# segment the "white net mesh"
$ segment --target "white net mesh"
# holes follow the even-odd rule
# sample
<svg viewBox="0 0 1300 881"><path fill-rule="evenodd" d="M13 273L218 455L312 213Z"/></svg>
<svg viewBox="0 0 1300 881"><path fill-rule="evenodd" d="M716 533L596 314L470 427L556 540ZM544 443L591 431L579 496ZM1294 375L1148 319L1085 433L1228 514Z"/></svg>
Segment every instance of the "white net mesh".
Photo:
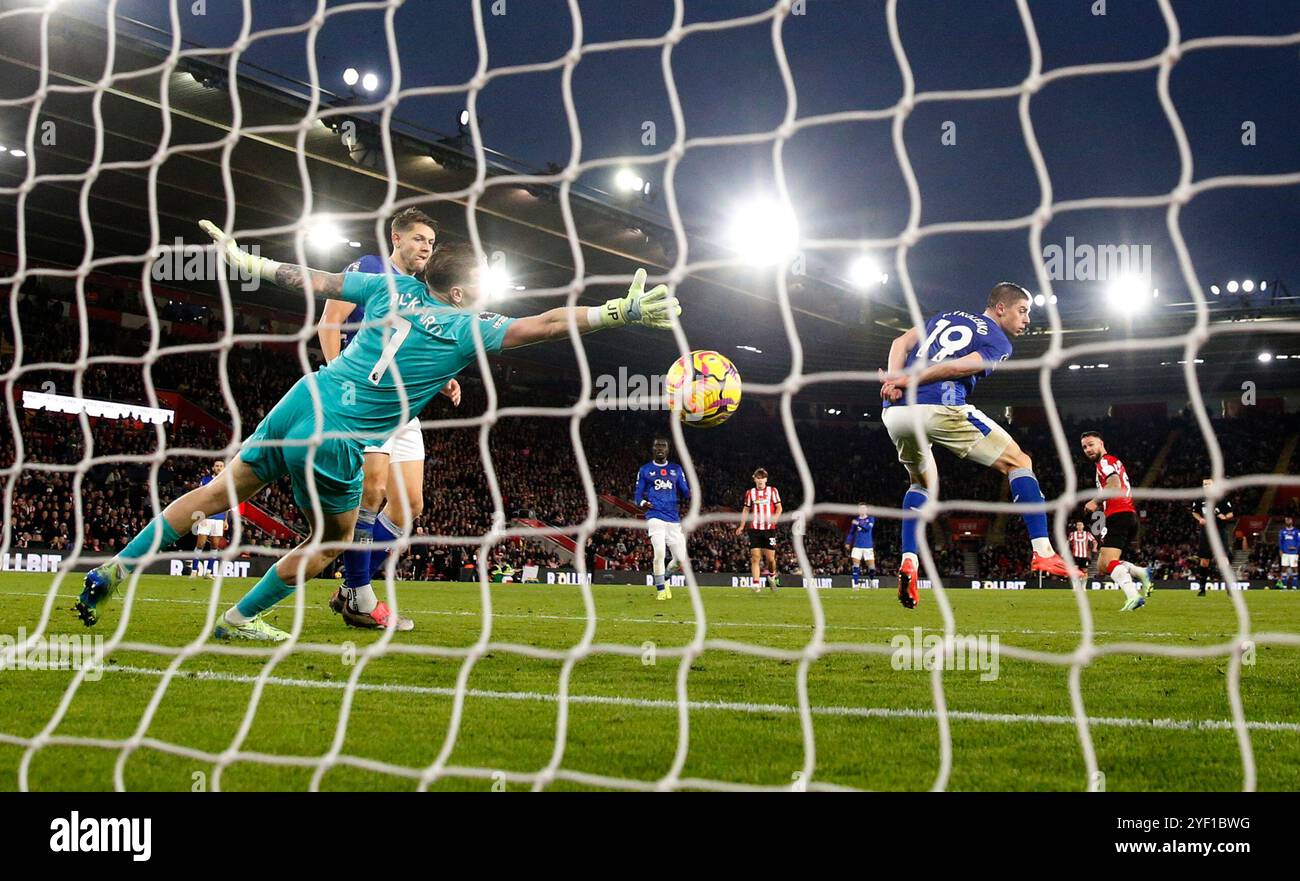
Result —
<svg viewBox="0 0 1300 881"><path fill-rule="evenodd" d="M179 2L171 3L172 45L158 68L122 74L114 66L116 2L107 4L108 50L100 77L92 82L53 81L43 65L38 90L0 103L26 110L28 157L39 150L39 124L46 102L55 92L89 96L96 126L102 129L101 102L124 78L160 73L163 83L189 59L226 53L232 81L250 43L282 34L305 33L311 75L308 111L292 125L245 125L239 90L230 91L234 121L216 143L228 198L224 226L237 236L298 235L297 255L270 255L312 265L302 240L313 188L303 146L311 127L348 114L378 112L387 191L381 206L339 219L373 221L382 241L384 221L396 210L437 200L464 203L470 239L482 251L478 206L490 188L555 183L575 268L571 285L530 294L573 304L592 285L628 283L628 276L587 275L570 189L584 172L626 164L664 163L664 199L676 241L676 262L660 277L673 286L696 273L738 265L730 260L694 261L674 186L676 170L690 149L771 143L777 193L790 206L783 166L786 142L808 128L846 122L890 120L896 157L909 193L908 225L890 238L802 240L804 251L895 250L895 268L914 325L924 327L924 311L909 276L908 253L929 236L1024 229L1037 270L1037 289L1050 296L1053 285L1041 258L1043 228L1056 216L1086 210L1166 207L1168 230L1196 308L1196 326L1184 335L1123 341L1130 349L1183 346L1187 391L1209 454L1216 496L1247 486L1300 483L1296 476L1250 475L1230 479L1196 379L1195 355L1214 333L1251 333L1251 325L1210 325L1207 303L1180 228L1181 208L1203 192L1228 187L1276 187L1300 184L1300 173L1194 179L1192 152L1169 88L1171 70L1188 52L1300 44L1300 36L1227 36L1183 41L1172 2L1159 0L1169 39L1163 52L1139 60L1044 70L1029 0L1016 2L1032 59L1022 83L1001 88L916 92L894 0L887 4L888 37L904 85L893 106L803 117L781 37L793 4L785 0L756 15L684 25L684 2L675 0L670 30L655 37L585 44L578 0L568 0L573 42L566 54L543 63L493 67L480 3L470 3L479 68L468 82L404 89L393 16L400 3L319 4L315 16L296 27L254 32L251 2L244 0L237 39L219 51L182 47ZM889 655L887 644L828 641L822 597L806 591L813 627L797 651L711 637L697 578L686 570L695 634L683 647L659 650L659 657L676 659L677 741L669 770L654 781L575 771L565 765L571 706L598 699L570 693L575 667L593 655L639 656L644 647L597 642L597 601L586 579L580 580L584 612L582 638L561 651L494 639L494 605L487 572L488 551L503 539L544 533L528 527L508 527L488 433L502 418L535 417L567 423L589 514L573 534L579 547L596 529L636 527L638 520L598 517L597 493L579 427L592 410L592 377L582 338L570 328L581 382L580 402L572 407L500 407L486 355L478 351L488 404L480 417L424 421L425 430L477 429L480 455L491 498L494 526L478 543L482 627L474 644L461 648L406 644L393 632L362 649L345 682L321 685L342 690L342 705L324 755L267 754L245 746L267 689L284 683L276 669L288 656L337 655L340 646L300 640L308 598L299 590L293 600L292 640L269 650L214 644L208 637L222 609L218 576L205 602L207 619L188 644L168 646L125 639L132 616L147 613L136 575L127 580L105 651L146 653L167 660L132 736L116 740L56 733L88 676L85 669L73 677L42 730L30 738L0 731L0 742L22 748L18 785L27 790L32 760L48 746L76 746L117 752L113 786L125 790L124 768L134 752L145 748L212 765L217 789L224 770L238 762L311 769L313 790L330 770L345 766L407 779L422 789L448 777L496 779L542 788L556 781L624 789L743 789L744 783L683 776L701 703L689 699L692 665L708 651L722 651L795 664L797 707L766 707L767 712L797 712L802 737L801 789L840 788L819 779L808 671L818 660L840 653ZM81 355L70 363L27 362L15 294L9 303L16 334L14 364L4 375L10 425L17 443L15 461L5 470L7 511L16 478L26 469L72 474L78 523L87 515L75 490L88 470L106 459L96 457L89 420L80 415L83 456L73 465L27 462L12 392L28 373L54 369L70 373L78 397L87 368L104 363L140 366L150 407L160 407L149 370L165 355L216 351L223 360L238 345L284 341L274 334L237 333L229 284L220 285L224 326L216 343L173 346L160 338L152 297L143 297L154 333L143 357L89 356L85 280L96 270L167 253L157 227L156 170L180 149L170 145L172 109L165 84L158 98L164 133L150 156L134 161L103 162L102 141L84 172L39 176L30 157L22 184L0 190L17 202L17 268L0 281L15 292L31 277L62 277L76 280ZM1156 69L1158 97L1178 146L1178 185L1165 195L1056 201L1029 112L1036 93L1055 80ZM1017 97L1021 130L1041 193L1033 213L997 220L921 225L921 193L903 140L904 125L917 104L939 101L983 101ZM691 33L768 24L786 98L783 122L770 132L690 138L673 76L673 49ZM531 773L452 765L475 665L492 652L561 663L556 691L535 697L556 704L554 745L548 762ZM350 754L345 750L355 698L372 687L361 679L371 659L398 655L450 659L459 665L453 688L408 689L451 698L450 720L435 756L426 766L402 766ZM583 141L571 83L574 69L587 55L658 48L676 136L660 153L582 161ZM1229 590L1238 631L1222 644L1186 648L1158 642L1098 643L1086 593L1075 591L1081 636L1069 653L1000 646L1004 657L1068 669L1072 717L1043 717L1076 728L1087 775L1079 786L1096 788L1100 777L1091 726L1119 721L1089 718L1081 686L1082 671L1103 656L1127 654L1228 659L1226 687L1241 760L1241 786L1256 788L1256 765L1241 697L1242 655L1254 645L1300 646L1297 634L1255 631L1243 598ZM475 104L486 86L505 77L559 70L572 150L564 167L547 174L489 174ZM400 200L390 121L399 100L465 92L477 177L459 191ZM237 733L223 750L200 750L148 735L156 713L185 664L203 655L265 658L255 677L213 673L210 678L252 683L251 695L242 711ZM321 101L314 40L328 19L367 9L385 10L384 30L392 74L389 86L370 103L331 108ZM307 201L300 222L286 227L236 230L231 155L243 140L287 134L297 137L299 179ZM85 206L85 196L101 176L118 170L148 173L153 249L150 254L93 258L94 231ZM80 191L86 244L77 266L63 269L28 265L23 208L34 187L57 180ZM779 396L782 425L804 487L814 487L791 410L795 395L817 383L875 382L875 370L807 373L785 275L777 272L777 296L793 363L780 384L748 383L745 394ZM1073 458L1051 388L1051 371L1069 360L1116 350L1116 341L1066 347L1053 297L1047 308L1052 333L1046 354L1001 364L1002 371L1037 371L1057 454L1064 463ZM168 456L230 457L252 428L222 372L220 392L234 421L234 440L224 451L165 447L161 425L155 452L136 458L150 467L153 514L169 500L157 497L157 471ZM943 663L930 674L933 710L916 714L937 724L939 752L932 788L946 789L954 757L949 721L969 715L947 710ZM53 577L28 646L54 630L75 575L65 569ZM0 11L0 26L39 19L40 58L45 59L61 13L53 3ZM1055 518L1054 545L1065 548L1064 519L1092 493L1065 468L1065 491L1044 506ZM958 625L922 529L921 558L943 619L945 650L951 653ZM920 515L927 524L946 511L1022 512L1010 503L954 499L927 502ZM274 552L249 542L238 516L224 558ZM306 349L315 332L310 297L307 318L297 335L297 355L305 374L313 370ZM734 515L702 512L698 492L683 523L688 532ZM1201 490L1134 489L1139 500L1198 500ZM846 505L817 504L810 490L793 517L848 513ZM672 431L691 485L700 484L677 421ZM1222 542L1211 530L1215 561L1226 582L1235 580ZM800 531L793 539L803 573L812 574ZM389 563L386 599L395 609L401 606ZM683 355L692 347L680 324L672 332ZM901 508L873 508L876 517L900 518ZM89 561L78 538L69 563ZM1280 322L1273 329L1300 333L1300 322ZM1 552L13 542L7 519ZM430 536L428 543L461 541L451 536Z"/></svg>

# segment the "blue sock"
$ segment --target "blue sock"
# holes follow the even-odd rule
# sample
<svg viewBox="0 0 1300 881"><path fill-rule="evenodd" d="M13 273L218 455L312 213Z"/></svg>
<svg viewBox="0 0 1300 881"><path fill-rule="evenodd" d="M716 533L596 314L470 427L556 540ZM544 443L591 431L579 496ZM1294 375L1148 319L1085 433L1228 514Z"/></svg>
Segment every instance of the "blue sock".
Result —
<svg viewBox="0 0 1300 881"><path fill-rule="evenodd" d="M273 565L268 571L236 605L236 609L240 615L251 618L267 610L286 597L293 593L294 587L285 583L278 573L277 567Z"/></svg>
<svg viewBox="0 0 1300 881"><path fill-rule="evenodd" d="M860 579L860 566L854 565L851 570L852 574L852 584L857 585Z"/></svg>
<svg viewBox="0 0 1300 881"><path fill-rule="evenodd" d="M180 536L160 514L141 530L117 555L117 559L126 572L133 572L142 558L149 550L155 540L155 533L162 533L157 548L158 552L164 551L175 543Z"/></svg>
<svg viewBox="0 0 1300 881"><path fill-rule="evenodd" d="M353 589L365 587L370 584L371 545L376 517L376 513L361 507L354 530L353 541L359 546L343 551L344 573L344 586Z"/></svg>
<svg viewBox="0 0 1300 881"><path fill-rule="evenodd" d="M373 525L373 542L391 542L404 536L404 530L399 529L386 514L379 514ZM371 549L369 563L369 578L373 578L384 566L392 548L386 548Z"/></svg>
<svg viewBox="0 0 1300 881"><path fill-rule="evenodd" d="M902 536L902 552L915 554L917 550L916 530L920 519L914 515L904 518L901 526ZM928 499L928 493L924 487L917 484L912 484L903 498L902 508L912 510L919 509Z"/></svg>
<svg viewBox="0 0 1300 881"><path fill-rule="evenodd" d="M1009 473L1009 479L1012 498L1015 503L1033 504L1037 503L1041 504L1045 499L1038 482L1030 468L1016 468ZM1048 537L1048 522L1046 512L1026 513L1022 515L1031 539L1042 539Z"/></svg>

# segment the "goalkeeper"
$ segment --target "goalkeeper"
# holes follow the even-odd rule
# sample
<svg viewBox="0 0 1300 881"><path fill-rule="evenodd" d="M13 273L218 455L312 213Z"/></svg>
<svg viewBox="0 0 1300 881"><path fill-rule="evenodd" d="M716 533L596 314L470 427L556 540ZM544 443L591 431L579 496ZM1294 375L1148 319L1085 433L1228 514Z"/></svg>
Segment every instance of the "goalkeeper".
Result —
<svg viewBox="0 0 1300 881"><path fill-rule="evenodd" d="M490 312L474 312L482 296L483 265L468 243L442 243L435 249L421 276L331 273L248 254L212 223L201 221L225 260L235 267L286 289L365 305L368 321L342 355L314 374L302 377L264 418L220 477L174 501L109 561L89 573L75 610L87 627L97 622L101 605L150 552L170 548L193 521L243 501L287 473L291 479L295 501L313 528L308 540L288 553L234 606L226 611L215 628L217 638L281 642L291 636L262 619L265 612L324 569L341 551L336 545L352 538L362 487L363 448L381 444L476 358L480 342L488 354L568 336L570 321L583 333L636 324L666 330L682 309L664 284L645 292L645 270L638 269L627 295L594 307L561 307L517 320ZM357 609L369 610L378 627L408 630L414 625L388 610L367 587L368 595L349 597Z"/></svg>

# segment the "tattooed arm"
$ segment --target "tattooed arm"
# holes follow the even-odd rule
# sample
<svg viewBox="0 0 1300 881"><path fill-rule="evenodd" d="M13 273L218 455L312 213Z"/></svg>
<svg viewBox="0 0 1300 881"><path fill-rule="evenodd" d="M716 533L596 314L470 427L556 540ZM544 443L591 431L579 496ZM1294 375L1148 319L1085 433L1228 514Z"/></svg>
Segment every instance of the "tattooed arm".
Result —
<svg viewBox="0 0 1300 881"><path fill-rule="evenodd" d="M311 293L331 299L339 299L342 292L344 273L330 273L293 264L281 263L277 265L272 281L280 287L293 290L307 290Z"/></svg>
<svg viewBox="0 0 1300 881"><path fill-rule="evenodd" d="M203 219L199 225L207 232L218 247L218 252L226 262L247 276L263 278L283 288L298 291L306 290L310 293L332 299L340 298L344 277L342 273L329 273L294 264L277 262L242 250L234 240L209 221Z"/></svg>

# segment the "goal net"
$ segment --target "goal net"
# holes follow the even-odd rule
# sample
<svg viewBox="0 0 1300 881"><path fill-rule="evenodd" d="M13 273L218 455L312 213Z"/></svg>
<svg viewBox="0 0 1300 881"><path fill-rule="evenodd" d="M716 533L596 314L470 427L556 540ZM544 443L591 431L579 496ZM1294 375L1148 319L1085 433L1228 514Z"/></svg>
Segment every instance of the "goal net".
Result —
<svg viewBox="0 0 1300 881"><path fill-rule="evenodd" d="M579 0L547 7L570 27L569 46L527 64L495 62L496 21L531 15L522 2L462 3L446 26L477 49L466 77L433 86L406 75L424 35L401 31L401 2L324 3L302 21L263 27L249 3L224 12L222 45L185 38L196 14L217 15L216 4L172 0L164 26L144 26L115 1L97 13L17 0L0 4L1 60L15 75L0 98L5 223L16 231L0 280L8 292L3 536L4 572L0 596L28 611L3 618L0 671L15 670L72 633L69 612L86 570L104 562L214 462L230 460L281 393L320 366L315 348L321 301L224 272L195 224L208 218L272 258L334 271L364 252L345 230L365 230L386 248L389 217L409 206L450 218L490 265L516 247L502 229L562 239L567 260L508 290L542 307L592 305L625 289L638 265L679 292L685 313L670 331L676 358L694 350L690 284L753 267L699 231L679 203L678 170L692 155L734 145L770 150L771 226L798 212L786 178L799 136L855 122L887 125L907 197L904 224L888 237L795 238L791 261L876 254L900 289L906 322L922 331L934 307L914 282L917 248L933 237L1022 232L1048 327L1045 350L998 365L998 373L1036 376L1048 445L1037 458L1060 460L1059 490L1045 504L1056 549L1069 548L1068 521L1097 492L1076 473L1077 454L1053 382L1070 364L1156 349L1181 363L1194 437L1203 442L1213 503L1237 491L1300 486L1294 474L1230 473L1197 373L1198 353L1219 336L1244 340L1258 325L1217 321L1179 220L1189 203L1217 190L1300 185L1300 171L1198 177L1170 77L1193 54L1300 46L1300 33L1184 38L1173 3L1158 0L1168 42L1146 58L1045 69L1031 4L1012 0L1030 60L1017 81L995 88L918 91L896 0L883 4L884 31L902 89L882 106L806 114L785 50L786 31L818 4L784 1L730 18L705 18L682 0L665 4L669 26L652 34L593 42ZM263 772L270 787L590 787L620 789L875 788L892 782L850 772L881 745L827 763L825 742L870 721L922 734L923 787L949 789L962 723L1049 725L1078 735L1069 786L1104 789L1107 767L1095 744L1098 728L1198 728L1232 733L1244 790L1258 787L1254 738L1300 724L1253 715L1242 699L1243 669L1263 647L1300 648L1300 633L1259 625L1240 590L1228 589L1222 638L1180 645L1152 626L1131 639L1102 639L1089 590L1073 590L1071 626L1055 644L1009 636L992 648L1005 663L1060 671L1069 709L1035 714L951 708L954 660L969 646L952 587L970 584L946 569L931 542L950 516L1014 517L1026 508L943 475L918 513L924 601L938 609L903 702L879 702L875 689L911 625L866 613L844 625L839 591L817 590L826 519L858 515L855 488L818 489L823 450L800 426L800 405L828 386L877 396L884 349L825 370L800 322L806 310L788 259L767 276L790 368L781 376L746 377L744 407L789 448L784 515L796 563L778 611L746 630L688 560L671 615L640 605L650 589L615 595L589 576L647 546L640 517L610 501L612 473L627 495L654 431L668 432L692 492L683 522L695 558L730 540L739 514L710 502L710 481L746 481L755 461L732 462L662 409L663 393L620 386L604 399L591 363L648 345L645 331L584 338L571 321L566 362L492 361L480 346L462 412L440 404L420 415L428 454L423 508L457 529L406 534L386 562L380 599L419 622L415 633L351 633L323 607L330 586L315 580L281 604L279 623L293 638L270 647L218 643L210 634L233 598L308 531L284 481L231 512L226 544L198 555L214 565L212 580L169 585L197 552L156 548L126 581L85 648L95 660L59 677L14 679L24 712L0 724L0 747L17 789L42 789L70 748L109 758L85 787L183 786L256 787ZM1176 334L1069 343L1044 255L1046 226L1073 213L1163 210L1191 319ZM1147 71L1176 146L1177 183L1163 194L1057 200L1031 112L1051 84ZM903 128L928 103L1013 101L1036 182L1037 206L1017 216L928 224ZM779 122L758 133L693 135L673 74L684 44L703 35L755 29L769 33ZM1226 719L1152 719L1148 706L1119 717L1089 712L1088 672L1136 656L1220 663ZM590 158L573 81L582 65L613 58L663 82L667 117L642 152ZM482 95L542 76L557 76L570 148L562 163L533 169L485 146L485 131L513 121L479 118ZM529 586L523 595L497 584L499 550L524 544L544 556L572 552L573 583ZM590 181L624 167L638 171L634 199L657 190L665 234L655 238L651 209L622 193L593 198ZM274 40L307 50L304 81L250 63L249 51ZM339 85L334 50L349 31L386 73L369 83L362 68ZM756 770L709 774L717 758L753 739L781 758ZM1201 486L1133 486L1135 500L1182 509L1207 499ZM644 724L655 742L640 759L614 759L599 741ZM562 369L577 394L521 399L510 390ZM699 684L717 657L741 660L730 700ZM73 525L51 551L32 487ZM1239 580L1222 532L1208 529L1216 582ZM50 260L50 192L76 224ZM469 593L412 586L455 562ZM443 136L419 113L462 103L459 131ZM890 450L862 478L895 488L902 473ZM867 509L889 537L906 511L873 498ZM607 414L649 400L659 415L628 428ZM707 295L732 297L738 317L753 305L737 282ZM209 285L205 307L171 296L193 282ZM519 686L514 668L545 670L547 687ZM324 191L333 169L348 173L352 191ZM779 679L789 697L773 702L758 681ZM146 121L133 133L120 116L129 105ZM568 522L543 516L547 505L579 513ZM187 162L217 190L185 182ZM555 460L539 461L557 436L567 444ZM1300 333L1300 321L1282 320L1269 333ZM553 208L558 226L533 219ZM745 720L719 734L721 717Z"/></svg>

